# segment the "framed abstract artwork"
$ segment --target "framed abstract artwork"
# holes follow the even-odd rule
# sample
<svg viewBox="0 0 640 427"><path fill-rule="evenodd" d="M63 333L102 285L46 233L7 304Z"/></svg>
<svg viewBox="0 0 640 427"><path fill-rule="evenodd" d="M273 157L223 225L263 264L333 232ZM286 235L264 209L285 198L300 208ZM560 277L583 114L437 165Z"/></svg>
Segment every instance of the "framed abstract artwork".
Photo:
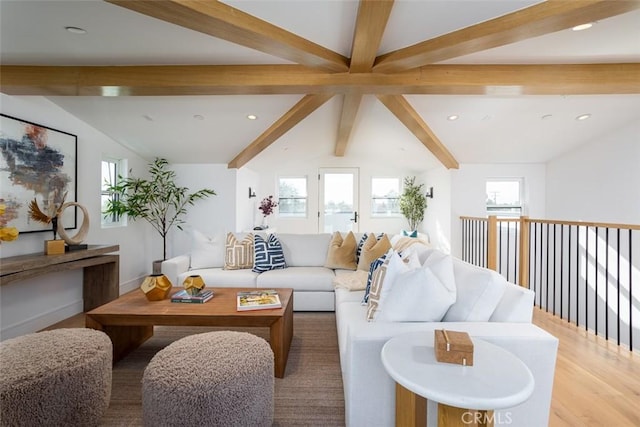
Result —
<svg viewBox="0 0 640 427"><path fill-rule="evenodd" d="M49 215L64 202L77 202L77 136L69 133L6 115L0 113L0 203L6 208L0 218L0 226L9 226L16 227L20 233L52 231L52 225L34 221L29 216L29 203L35 199L41 211ZM58 226L70 229L77 228L77 209L65 209Z"/></svg>

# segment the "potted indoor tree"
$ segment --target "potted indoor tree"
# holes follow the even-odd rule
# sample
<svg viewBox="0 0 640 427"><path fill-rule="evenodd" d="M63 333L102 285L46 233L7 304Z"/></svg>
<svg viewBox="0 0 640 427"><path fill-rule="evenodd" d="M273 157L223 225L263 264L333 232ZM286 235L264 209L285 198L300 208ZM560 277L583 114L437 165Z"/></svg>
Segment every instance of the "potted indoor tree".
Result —
<svg viewBox="0 0 640 427"><path fill-rule="evenodd" d="M409 227L409 231L417 233L417 229L420 223L423 221L427 204L426 196L423 190L423 184L415 184L415 177L405 177L404 182L404 189L399 201L401 212L408 222Z"/></svg>
<svg viewBox="0 0 640 427"><path fill-rule="evenodd" d="M163 239L163 261L167 255L167 234L174 225L181 230L184 221L181 217L186 213L187 205L192 205L197 201L216 194L214 190L208 189L202 189L190 194L188 192L189 188L177 186L175 182L175 171L167 169L168 161L163 158L156 158L149 166L150 179L129 177L125 178L119 175L115 185L107 185L106 190L112 194L103 213L106 216L114 215L121 216L126 214L131 220L143 219L150 223ZM156 267L154 262L154 273L158 272Z"/></svg>

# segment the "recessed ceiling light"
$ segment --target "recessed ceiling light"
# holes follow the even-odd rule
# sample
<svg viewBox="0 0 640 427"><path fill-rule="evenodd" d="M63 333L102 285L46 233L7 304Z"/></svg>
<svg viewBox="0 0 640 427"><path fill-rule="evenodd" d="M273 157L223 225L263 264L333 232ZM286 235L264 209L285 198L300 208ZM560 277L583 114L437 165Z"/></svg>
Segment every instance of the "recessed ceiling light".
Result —
<svg viewBox="0 0 640 427"><path fill-rule="evenodd" d="M251 114L250 114L246 116L247 119L252 120L256 120L258 118L257 115Z"/></svg>
<svg viewBox="0 0 640 427"><path fill-rule="evenodd" d="M69 26L65 27L65 29L69 32L75 34L86 34L87 32L85 29L77 27Z"/></svg>
<svg viewBox="0 0 640 427"><path fill-rule="evenodd" d="M578 116L577 115L576 120L581 121L589 119L591 116L591 114L582 114Z"/></svg>
<svg viewBox="0 0 640 427"><path fill-rule="evenodd" d="M580 31L588 29L592 27L593 25L593 23L584 23L586 24L581 24L573 27L572 30L575 31Z"/></svg>
<svg viewBox="0 0 640 427"><path fill-rule="evenodd" d="M548 120L552 118L554 116L551 114L546 114L540 117L542 118L540 119L544 120Z"/></svg>
<svg viewBox="0 0 640 427"><path fill-rule="evenodd" d="M200 115L201 114L197 114L193 116L194 119L199 120L204 120L204 116Z"/></svg>
<svg viewBox="0 0 640 427"><path fill-rule="evenodd" d="M454 121L458 119L460 117L457 115L451 115L447 117L447 120L452 121Z"/></svg>
<svg viewBox="0 0 640 427"><path fill-rule="evenodd" d="M147 120L148 121L154 121L154 118L150 115L149 114L145 114L144 116L143 114L143 118Z"/></svg>

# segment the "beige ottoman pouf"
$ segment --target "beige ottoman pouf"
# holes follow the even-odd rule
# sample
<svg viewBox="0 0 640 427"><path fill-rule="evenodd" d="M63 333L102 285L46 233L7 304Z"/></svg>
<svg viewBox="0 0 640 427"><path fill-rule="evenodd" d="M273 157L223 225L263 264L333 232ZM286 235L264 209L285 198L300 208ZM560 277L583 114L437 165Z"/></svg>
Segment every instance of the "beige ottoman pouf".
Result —
<svg viewBox="0 0 640 427"><path fill-rule="evenodd" d="M142 383L144 425L153 427L168 426L272 426L274 407L273 401L274 389L274 356L269 344L263 339L248 333L225 331L195 334L178 340L157 353L144 371Z"/></svg>
<svg viewBox="0 0 640 427"><path fill-rule="evenodd" d="M68 328L35 333L9 339L0 343L0 426L97 426L109 404L111 392L112 372L112 342L105 333L91 329L79 328Z"/></svg>

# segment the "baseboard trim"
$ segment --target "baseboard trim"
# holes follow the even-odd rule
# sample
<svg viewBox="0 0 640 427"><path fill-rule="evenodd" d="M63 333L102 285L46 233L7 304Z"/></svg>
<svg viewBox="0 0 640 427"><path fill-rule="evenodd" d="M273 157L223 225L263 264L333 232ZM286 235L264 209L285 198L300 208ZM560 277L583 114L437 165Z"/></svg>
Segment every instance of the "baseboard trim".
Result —
<svg viewBox="0 0 640 427"><path fill-rule="evenodd" d="M37 315L28 318L3 328L0 332L0 340L3 340L42 330L51 325L66 319L83 311L83 300L78 300Z"/></svg>

